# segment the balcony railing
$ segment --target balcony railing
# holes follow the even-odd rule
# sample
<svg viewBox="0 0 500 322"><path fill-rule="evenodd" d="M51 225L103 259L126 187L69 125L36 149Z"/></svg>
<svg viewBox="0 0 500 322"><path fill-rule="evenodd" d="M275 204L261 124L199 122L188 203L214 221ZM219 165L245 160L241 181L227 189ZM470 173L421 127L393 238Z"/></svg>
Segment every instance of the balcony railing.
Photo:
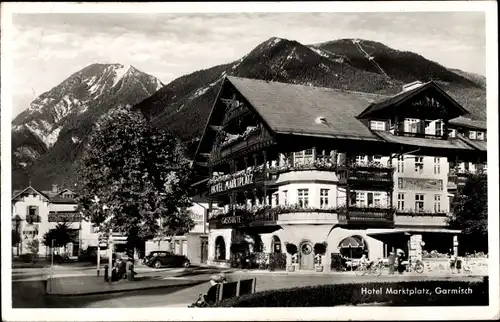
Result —
<svg viewBox="0 0 500 322"><path fill-rule="evenodd" d="M368 187L373 186L382 186L386 187L393 185L393 174L394 168L377 163L358 163L341 167L340 166L338 171L339 177L339 184L344 185L351 184L359 186L364 186Z"/></svg>
<svg viewBox="0 0 500 322"><path fill-rule="evenodd" d="M316 207L302 207L296 204L294 205L262 206L257 206L249 207L240 205L233 208L234 209L219 210L212 212L209 216L209 223L213 226L221 226L225 225L236 226L248 226L257 225L276 224L279 219L279 215L297 213L303 213L319 214L317 213L329 214L338 219L340 223L349 224L372 224L386 226L392 225L394 221L394 209L390 208L372 207L351 207L347 208L343 206L339 207L318 208Z"/></svg>
<svg viewBox="0 0 500 322"><path fill-rule="evenodd" d="M396 215L399 216L421 217L445 217L449 214L447 213L448 212L429 209L406 209L402 210L398 209L397 211L396 209Z"/></svg>

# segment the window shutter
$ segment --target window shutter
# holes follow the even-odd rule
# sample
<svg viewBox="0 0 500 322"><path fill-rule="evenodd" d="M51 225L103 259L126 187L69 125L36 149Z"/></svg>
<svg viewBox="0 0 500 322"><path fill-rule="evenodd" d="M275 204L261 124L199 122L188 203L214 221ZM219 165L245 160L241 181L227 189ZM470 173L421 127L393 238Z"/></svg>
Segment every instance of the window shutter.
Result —
<svg viewBox="0 0 500 322"><path fill-rule="evenodd" d="M366 194L368 195L367 200L367 204L369 205L373 203L373 193L369 192L371 193Z"/></svg>

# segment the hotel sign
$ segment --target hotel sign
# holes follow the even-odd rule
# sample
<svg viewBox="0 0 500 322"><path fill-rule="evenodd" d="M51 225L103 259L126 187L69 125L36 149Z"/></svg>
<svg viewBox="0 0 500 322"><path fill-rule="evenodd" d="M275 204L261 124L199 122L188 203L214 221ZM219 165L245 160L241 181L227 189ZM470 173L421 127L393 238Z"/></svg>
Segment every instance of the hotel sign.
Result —
<svg viewBox="0 0 500 322"><path fill-rule="evenodd" d="M443 180L435 179L430 179L410 178L403 178L403 184L402 189L407 190L425 190L442 191L443 189Z"/></svg>
<svg viewBox="0 0 500 322"><path fill-rule="evenodd" d="M70 222L79 222L83 219L82 218L81 214L77 212L66 212L62 211L58 212L54 211L50 211L48 217L48 222L65 222L63 221Z"/></svg>

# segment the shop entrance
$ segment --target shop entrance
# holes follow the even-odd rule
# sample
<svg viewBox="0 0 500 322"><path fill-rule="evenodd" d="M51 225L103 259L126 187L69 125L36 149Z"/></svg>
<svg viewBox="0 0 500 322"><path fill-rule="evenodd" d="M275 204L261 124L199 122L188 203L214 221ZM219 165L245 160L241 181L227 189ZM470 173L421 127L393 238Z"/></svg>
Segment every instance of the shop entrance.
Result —
<svg viewBox="0 0 500 322"><path fill-rule="evenodd" d="M314 257L312 244L309 242L305 242L301 244L300 245L299 253L300 257L300 269L307 270L313 270L314 268Z"/></svg>

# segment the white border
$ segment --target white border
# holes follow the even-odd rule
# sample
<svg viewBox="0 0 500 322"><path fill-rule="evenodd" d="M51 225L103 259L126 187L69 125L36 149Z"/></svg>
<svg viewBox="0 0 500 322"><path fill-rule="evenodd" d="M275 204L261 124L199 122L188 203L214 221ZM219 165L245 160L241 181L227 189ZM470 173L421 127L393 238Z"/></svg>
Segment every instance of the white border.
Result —
<svg viewBox="0 0 500 322"><path fill-rule="evenodd" d="M499 318L499 235L498 162L498 80L497 5L495 1L465 1L421 2L302 2L186 3L2 3L1 13L2 39L1 58L2 86L1 90L2 116L2 169L2 226L4 230L2 236L2 319L8 321L33 321L37 320L66 321L70 318L76 321L102 320L105 316L117 321L138 320L258 320L290 320L299 319L318 320L377 319L394 320L417 319L455 320L472 319L488 319ZM490 263L489 267L490 285L490 307L448 307L390 308L350 307L316 308L211 309L207 310L175 308L163 309L150 308L144 309L85 309L85 314L80 314L77 309L11 309L10 238L6 227L10 227L11 163L10 159L11 143L10 139L11 105L11 40L11 13L153 13L168 12L177 13L186 12L225 13L238 12L415 12L417 11L477 11L486 13L487 97L488 128L489 228Z"/></svg>

